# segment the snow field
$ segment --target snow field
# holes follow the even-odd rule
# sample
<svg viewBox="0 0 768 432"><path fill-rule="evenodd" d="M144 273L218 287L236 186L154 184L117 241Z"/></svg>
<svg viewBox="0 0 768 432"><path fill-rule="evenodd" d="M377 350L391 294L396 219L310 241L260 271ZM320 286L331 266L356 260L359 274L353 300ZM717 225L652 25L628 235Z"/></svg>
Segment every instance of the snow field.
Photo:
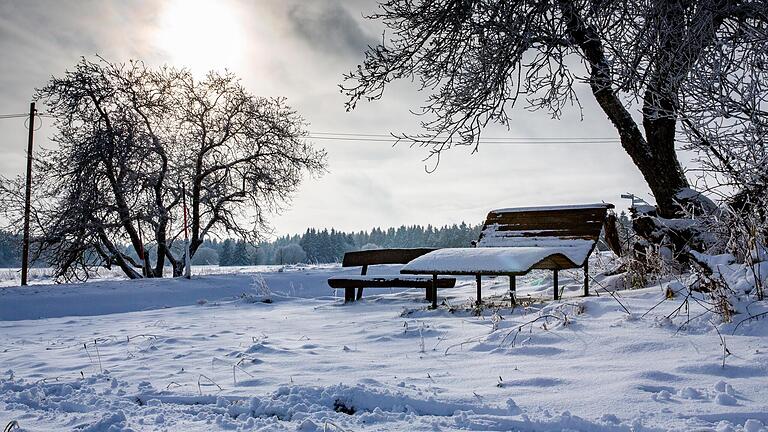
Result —
<svg viewBox="0 0 768 432"><path fill-rule="evenodd" d="M664 430L762 431L768 423L768 327L760 320L719 326L731 354L723 361L723 348L709 316L693 300L687 312L668 318L681 304L682 296L661 303L666 286L616 293L623 306L606 293L585 299L574 297L580 288L580 272L561 272L567 298L560 302L532 302L527 307L473 310L468 306L474 295L474 281L461 278L456 289L440 290L448 305L429 312L423 291L367 290L363 301L345 305L326 287L327 276L356 274L356 270L296 267L260 274L271 288L273 303L254 302L253 274L207 275L185 280L117 281L0 290L0 424L16 419L23 430L141 431L150 430L286 430L290 431L427 430L619 431ZM518 280L519 296L551 298L551 275L538 271ZM508 287L506 278L486 278L483 292L501 304ZM614 286L617 280L599 277L599 285ZM385 266L378 273L396 273L399 266Z"/></svg>

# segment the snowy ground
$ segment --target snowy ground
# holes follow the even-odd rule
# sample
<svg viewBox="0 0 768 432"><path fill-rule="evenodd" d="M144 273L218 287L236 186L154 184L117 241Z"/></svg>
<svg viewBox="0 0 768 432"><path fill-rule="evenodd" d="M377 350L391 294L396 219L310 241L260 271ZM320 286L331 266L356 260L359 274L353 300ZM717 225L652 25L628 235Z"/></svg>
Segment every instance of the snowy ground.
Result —
<svg viewBox="0 0 768 432"><path fill-rule="evenodd" d="M767 430L768 418L768 326L764 321L719 325L730 353L723 368L723 347L709 315L698 317L701 307L695 302L672 318L667 318L681 303L681 296L662 302L665 287L616 293L630 314L608 293L585 299L577 297L580 282L561 275L568 288L564 302L534 302L524 308L485 308L477 317L469 307L475 282L461 279L458 288L439 292L451 307L428 311L421 291L367 291L364 301L344 306L324 282L330 275L355 274L355 269L299 267L259 272L273 292L273 304L255 302L254 275L241 268L237 274L203 274L187 280L101 281L77 285L38 285L27 288L0 288L0 427L15 419L23 430L139 431L156 430L300 430L304 431L417 430L629 431L634 430ZM520 296L551 298L550 275L537 272L517 281ZM496 295L498 304L507 288L507 278L486 279L486 296ZM397 273L396 265L378 270Z"/></svg>
<svg viewBox="0 0 768 432"><path fill-rule="evenodd" d="M271 265L247 266L230 266L220 267L216 265L206 265L204 266L193 266L192 270L192 274L196 276L203 276L219 274L253 273L274 272L281 270L291 269L297 266ZM34 267L29 269L28 281L29 285L51 285L54 272L52 268L42 267ZM0 268L0 288L7 287L15 287L20 285L20 268ZM92 282L114 280L125 280L126 278L122 270L117 267L111 269L99 268L93 276L87 281ZM313 268L329 268L337 265L332 264L326 265L314 265ZM173 270L169 267L165 267L166 274L171 274Z"/></svg>

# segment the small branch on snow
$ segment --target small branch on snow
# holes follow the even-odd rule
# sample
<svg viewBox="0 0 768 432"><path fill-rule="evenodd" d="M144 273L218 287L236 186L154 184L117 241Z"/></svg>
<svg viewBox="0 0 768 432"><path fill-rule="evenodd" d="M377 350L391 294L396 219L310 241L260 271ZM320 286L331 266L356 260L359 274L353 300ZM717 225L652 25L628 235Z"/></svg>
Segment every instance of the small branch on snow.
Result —
<svg viewBox="0 0 768 432"><path fill-rule="evenodd" d="M210 385L208 384L202 384L202 379L204 379L210 383L211 384L215 385L219 390L219 391L223 391L223 388L210 378L203 374L200 374L198 378L198 379L197 383L200 396L202 396L202 386L205 385Z"/></svg>

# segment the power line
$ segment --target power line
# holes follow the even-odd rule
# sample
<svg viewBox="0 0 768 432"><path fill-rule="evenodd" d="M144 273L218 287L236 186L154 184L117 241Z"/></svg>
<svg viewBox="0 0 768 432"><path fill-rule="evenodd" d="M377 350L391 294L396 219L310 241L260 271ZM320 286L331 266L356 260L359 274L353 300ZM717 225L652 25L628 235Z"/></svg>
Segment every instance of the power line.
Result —
<svg viewBox="0 0 768 432"><path fill-rule="evenodd" d="M417 144L438 144L449 138L445 136L437 136L433 137L416 134L401 136L393 136L392 134L368 133L310 131L301 138L316 140L344 142L369 142L394 144L399 141L410 142ZM487 145L613 145L620 143L620 138L604 137L481 137L476 143ZM0 119L21 118L27 117L28 114L21 113L17 114L0 114ZM48 113L40 113L38 117L53 118L59 117ZM453 142L452 145L461 145L461 142Z"/></svg>
<svg viewBox="0 0 768 432"><path fill-rule="evenodd" d="M569 140L609 141L618 141L620 138L608 137L484 137L481 139L491 141L500 140L504 141L517 140L533 141L534 140L552 140L556 141ZM324 132L318 132L310 131L308 135L316 137L328 135L329 136L371 137L376 138L383 138L395 139L399 138L390 134L374 134L358 133ZM407 134L404 136L408 139L421 137L420 135L412 134L414 135ZM439 135L435 137L427 137L431 139L441 139L447 137Z"/></svg>
<svg viewBox="0 0 768 432"><path fill-rule="evenodd" d="M29 117L29 113L15 113L13 114L0 114L0 119L25 118ZM45 113L36 113L36 117L57 118L61 118L54 115Z"/></svg>
<svg viewBox="0 0 768 432"><path fill-rule="evenodd" d="M620 139L608 140L594 140L586 138L582 139L556 139L540 140L533 138L514 138L516 139L505 141L489 141L485 139L480 139L477 143L488 145L558 145L577 144L600 145L614 145L620 143ZM399 139L392 137L388 139L382 138L368 138L362 137L358 138L346 136L321 136L307 135L302 138L317 140L334 141L365 142L389 143L394 145ZM401 139L398 141L413 142L417 144L437 144L441 143L440 139L425 139L423 141L408 139ZM453 142L454 146L462 143Z"/></svg>

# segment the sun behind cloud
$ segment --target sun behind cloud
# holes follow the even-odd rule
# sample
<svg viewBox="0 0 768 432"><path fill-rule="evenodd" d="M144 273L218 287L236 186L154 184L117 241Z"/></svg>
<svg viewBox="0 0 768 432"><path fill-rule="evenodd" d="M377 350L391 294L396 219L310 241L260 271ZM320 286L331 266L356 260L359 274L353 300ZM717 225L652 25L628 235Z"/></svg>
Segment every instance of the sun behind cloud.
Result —
<svg viewBox="0 0 768 432"><path fill-rule="evenodd" d="M168 57L168 62L177 66L189 68L195 75L202 75L211 70L223 71L224 69L235 70L241 69L245 61L247 40L238 6L234 2L223 0L171 0L163 5L159 15L158 26L155 36L155 43Z"/></svg>

